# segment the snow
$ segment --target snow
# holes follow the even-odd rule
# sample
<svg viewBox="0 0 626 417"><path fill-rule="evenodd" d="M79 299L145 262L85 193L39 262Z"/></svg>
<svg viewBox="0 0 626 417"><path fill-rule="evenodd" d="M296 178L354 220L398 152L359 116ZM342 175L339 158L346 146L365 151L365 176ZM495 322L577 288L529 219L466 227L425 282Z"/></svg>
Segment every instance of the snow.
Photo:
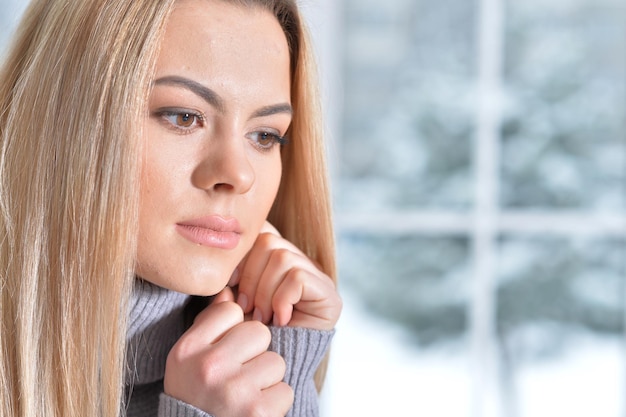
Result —
<svg viewBox="0 0 626 417"><path fill-rule="evenodd" d="M343 293L344 308L333 344L329 371L326 384L322 393L321 417L372 416L481 417L471 416L472 400L469 348L422 349L411 343L402 329L368 313L355 294ZM540 360L525 364L519 368L517 378L517 410L504 417L624 417L623 345L619 340L588 336L580 338L575 347L551 360Z"/></svg>
<svg viewBox="0 0 626 417"><path fill-rule="evenodd" d="M619 343L598 340L585 342L570 353L553 362L537 364L522 371L518 381L520 388L520 417L552 417L557 416L580 417L622 417L624 404L622 399L624 390L623 377L623 352Z"/></svg>
<svg viewBox="0 0 626 417"><path fill-rule="evenodd" d="M439 352L423 353L407 343L402 330L389 323L368 314L353 296L344 293L344 308L333 343L329 373L323 393L321 416L326 417L365 416L423 416L432 415L461 417L468 416L470 387L465 358Z"/></svg>

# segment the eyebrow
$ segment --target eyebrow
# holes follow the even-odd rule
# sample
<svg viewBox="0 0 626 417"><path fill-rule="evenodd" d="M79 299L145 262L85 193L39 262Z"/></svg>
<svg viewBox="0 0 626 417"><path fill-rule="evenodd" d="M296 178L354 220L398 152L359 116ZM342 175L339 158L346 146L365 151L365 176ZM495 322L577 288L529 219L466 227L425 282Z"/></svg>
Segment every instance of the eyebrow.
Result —
<svg viewBox="0 0 626 417"><path fill-rule="evenodd" d="M183 87L195 94L212 106L221 112L225 112L225 106L223 101L217 93L199 83L187 78L178 76L167 76L155 80L154 85L166 85Z"/></svg>
<svg viewBox="0 0 626 417"><path fill-rule="evenodd" d="M283 103L281 104L272 105L263 107L257 110L253 113L251 118L257 118L270 116L272 115L284 113L289 115L293 115L293 109L291 105L287 103Z"/></svg>
<svg viewBox="0 0 626 417"><path fill-rule="evenodd" d="M222 113L225 112L225 104L221 97L215 92L207 87L197 82L187 78L179 76L165 76L154 81L154 85L166 85L182 87L190 91L198 96ZM280 104L272 105L261 107L252 114L251 118L259 118L284 113L284 114L293 115L293 107L288 103L282 103Z"/></svg>

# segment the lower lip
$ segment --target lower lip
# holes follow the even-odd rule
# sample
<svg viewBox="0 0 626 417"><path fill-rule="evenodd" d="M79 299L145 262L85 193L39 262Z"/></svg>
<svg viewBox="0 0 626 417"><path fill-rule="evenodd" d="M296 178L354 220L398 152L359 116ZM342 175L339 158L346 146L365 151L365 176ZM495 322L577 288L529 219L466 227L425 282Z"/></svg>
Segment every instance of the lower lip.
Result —
<svg viewBox="0 0 626 417"><path fill-rule="evenodd" d="M178 224L176 227L178 233L191 242L199 245L224 249L233 249L238 245L240 238L240 234L235 232L218 231L202 227Z"/></svg>

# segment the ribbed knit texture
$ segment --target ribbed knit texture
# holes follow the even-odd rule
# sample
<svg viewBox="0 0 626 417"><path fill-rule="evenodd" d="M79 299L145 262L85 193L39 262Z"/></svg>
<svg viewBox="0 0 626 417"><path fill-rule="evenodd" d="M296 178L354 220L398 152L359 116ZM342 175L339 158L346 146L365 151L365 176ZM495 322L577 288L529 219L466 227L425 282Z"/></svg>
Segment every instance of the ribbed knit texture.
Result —
<svg viewBox="0 0 626 417"><path fill-rule="evenodd" d="M185 330L184 310L190 296L174 292L137 279L132 300L127 341L127 379L126 387L128 399L126 417L213 417L208 414L190 405L163 394L163 380L167 355L173 346ZM295 397L294 404L287 417L315 417L319 415L317 394L313 380L314 373L327 350L334 332L285 327L269 327L273 338L269 349L278 353L285 358L287 366L284 380L294 389Z"/></svg>
<svg viewBox="0 0 626 417"><path fill-rule="evenodd" d="M190 297L188 295L167 290L142 280L136 280L131 306L127 344L127 375L126 379L127 395L130 399L127 409L127 417L157 416L159 401L159 395L163 390L163 381L167 356L172 347L184 332L184 308Z"/></svg>
<svg viewBox="0 0 626 417"><path fill-rule="evenodd" d="M158 412L158 417L214 417L190 405L162 393L160 396L160 400Z"/></svg>
<svg viewBox="0 0 626 417"><path fill-rule="evenodd" d="M286 361L286 370L284 379L294 390L295 394L294 403L287 417L315 417L319 416L318 395L314 381L314 374L327 351L334 332L322 331L300 328L282 328L270 327L272 338L269 350L279 353Z"/></svg>

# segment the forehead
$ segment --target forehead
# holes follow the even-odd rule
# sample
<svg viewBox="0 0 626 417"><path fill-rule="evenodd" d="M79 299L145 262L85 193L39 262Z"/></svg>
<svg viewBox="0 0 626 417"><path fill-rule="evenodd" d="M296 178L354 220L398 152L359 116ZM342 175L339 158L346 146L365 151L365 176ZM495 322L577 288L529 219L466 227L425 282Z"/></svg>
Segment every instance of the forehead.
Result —
<svg viewBox="0 0 626 417"><path fill-rule="evenodd" d="M207 51L207 47L217 52L220 48L228 49L234 56L245 45L258 49L277 58L286 52L287 40L277 19L267 10L259 6L249 7L220 0L184 0L176 3L167 23L165 37L166 47L169 40L177 43L172 46L183 52L197 52L201 49Z"/></svg>
<svg viewBox="0 0 626 417"><path fill-rule="evenodd" d="M268 11L259 7L246 7L229 3L219 0L186 0L177 2L168 21L157 64L157 77L175 75L185 76L204 84L209 84L213 87L245 88L254 90L273 89L280 91L285 89L289 90L290 78L290 58L287 40L277 19Z"/></svg>

